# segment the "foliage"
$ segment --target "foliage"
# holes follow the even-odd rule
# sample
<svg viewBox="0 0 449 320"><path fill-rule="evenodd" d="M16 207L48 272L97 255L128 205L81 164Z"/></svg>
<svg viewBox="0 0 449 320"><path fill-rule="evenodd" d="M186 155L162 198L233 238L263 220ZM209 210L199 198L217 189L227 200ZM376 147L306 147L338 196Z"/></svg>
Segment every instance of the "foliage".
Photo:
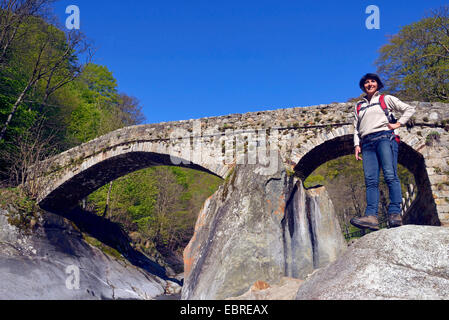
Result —
<svg viewBox="0 0 449 320"><path fill-rule="evenodd" d="M119 128L140 123L145 120L138 99L118 92L117 81L106 67L91 63L81 64L78 56L90 47L81 33L66 33L37 16L25 16L17 27L21 41L12 42L8 48L7 60L0 64L0 145L0 181L12 181L7 173L22 158L21 151L16 142L24 139L30 131L35 130L38 122L43 129L42 137L52 136L52 143L50 149L60 152ZM43 3L48 0L39 0Z"/></svg>
<svg viewBox="0 0 449 320"><path fill-rule="evenodd" d="M90 63L86 67L83 73L74 85L78 95L78 99L81 103L74 109L70 117L70 122L68 130L69 138L77 144L91 140L97 137L125 126L133 125L141 123L144 119L138 100L123 93L119 94L116 80L106 66L102 66Z"/></svg>
<svg viewBox="0 0 449 320"><path fill-rule="evenodd" d="M84 233L82 233L83 238L86 242L95 247L96 247L106 254L113 257L118 260L124 261L125 259L117 250L107 245L92 237L91 237Z"/></svg>
<svg viewBox="0 0 449 320"><path fill-rule="evenodd" d="M141 123L145 120L138 99L118 91L117 81L107 67L92 63L80 63L81 56L88 56L90 45L81 33L76 31L68 32L55 26L43 18L43 11L53 0L27 0L19 1L5 0L0 5L0 39L1 46L0 61L0 181L7 186L21 185L29 176L31 167L33 176L37 176L43 169L37 163L41 164L44 158L63 151L119 128ZM149 171L132 174L111 185L112 195L110 217L119 222L130 231L140 230L147 239L158 237L167 243L168 235L165 227L159 229L153 226L163 220L154 215L158 192L156 177ZM33 191L23 189L20 196L15 197L14 205L18 207L18 213L11 218L15 224L24 225L33 219L34 210ZM101 215L105 211L109 190L107 186L91 196L96 207ZM16 204L16 199L28 199ZM33 202L32 210L27 207Z"/></svg>
<svg viewBox="0 0 449 320"><path fill-rule="evenodd" d="M315 174L317 175L311 175L305 180L304 185L305 188L310 188L324 185L325 181L325 180L323 176L319 174Z"/></svg>
<svg viewBox="0 0 449 320"><path fill-rule="evenodd" d="M0 189L0 208L8 211L8 222L18 228L22 231L26 232L30 232L40 215L41 211L34 200L29 198L24 191L24 190L20 188L10 188Z"/></svg>
<svg viewBox="0 0 449 320"><path fill-rule="evenodd" d="M431 131L426 137L426 145L430 146L433 145L434 142L439 142L440 138L440 133L436 131Z"/></svg>
<svg viewBox="0 0 449 320"><path fill-rule="evenodd" d="M53 144L54 136L48 135L43 125L43 121L32 125L31 129L25 132L11 142L5 142L4 148L0 149L0 157L10 163L6 172L0 172L9 177L9 182L13 185L20 185L29 197L35 198L42 187L40 182L39 175L48 169L49 163L44 161L48 157L57 153Z"/></svg>
<svg viewBox="0 0 449 320"><path fill-rule="evenodd" d="M222 181L220 178L196 170L167 166L160 166L141 170L115 180L112 185L109 207L109 216L111 220L121 223L129 234L138 232L138 242L142 242L141 249L145 250L153 248L166 249L180 253L187 244L193 234L193 230L197 215L205 199L217 190ZM95 208L97 214L103 215L106 204L108 185L106 185L90 195L88 199L91 206Z"/></svg>
<svg viewBox="0 0 449 320"><path fill-rule="evenodd" d="M64 145L65 138L63 134L66 115L70 108L62 109L51 104L59 100L52 100L52 95L64 87L66 77L73 76L78 70L77 60L73 48L68 46L68 40L64 32L49 24L38 17L28 15L18 26L17 31L20 35L20 41L13 42L9 46L7 58L0 67L0 124L1 128L0 145L0 151L9 151L8 159L20 158L19 152L13 148L5 149L7 145L19 139L38 123L43 123L44 135L48 135L57 132L57 139L53 142L59 147ZM5 172L7 167L15 161L7 161L2 157L0 164L1 171ZM83 37L78 37L75 41L74 37L70 38L79 44Z"/></svg>
<svg viewBox="0 0 449 320"><path fill-rule="evenodd" d="M446 5L432 12L430 16L402 28L397 35L389 37L389 42L380 48L380 55L376 62L379 72L386 81L386 90L403 99L419 101L438 101L445 102L449 101L449 5Z"/></svg>

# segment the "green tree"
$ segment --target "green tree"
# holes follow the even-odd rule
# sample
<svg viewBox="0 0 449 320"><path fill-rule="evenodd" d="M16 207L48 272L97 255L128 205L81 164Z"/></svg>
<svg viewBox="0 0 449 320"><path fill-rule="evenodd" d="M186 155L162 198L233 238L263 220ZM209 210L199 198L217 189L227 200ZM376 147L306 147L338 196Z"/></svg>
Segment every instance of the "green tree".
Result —
<svg viewBox="0 0 449 320"><path fill-rule="evenodd" d="M113 75L106 66L91 63L86 66L80 78L81 82L85 85L82 89L82 93L83 97L86 101L90 103L97 102L103 102L116 103L118 99L117 82Z"/></svg>
<svg viewBox="0 0 449 320"><path fill-rule="evenodd" d="M323 176L319 174L314 174L316 175L311 175L305 180L304 185L305 188L310 188L324 185L325 181L324 177Z"/></svg>
<svg viewBox="0 0 449 320"><path fill-rule="evenodd" d="M430 16L402 28L397 35L389 37L389 42L380 48L380 55L376 62L378 73L386 80L386 88L389 92L407 100L430 101L440 101L445 102L449 101L449 4L431 12Z"/></svg>
<svg viewBox="0 0 449 320"><path fill-rule="evenodd" d="M141 108L137 99L122 93L118 93L118 89L117 82L113 75L106 66L89 63L84 69L81 75L74 84L79 95L80 104L72 113L69 128L69 134L75 143L82 143L93 139L97 137L120 128L141 123L145 118L142 113Z"/></svg>
<svg viewBox="0 0 449 320"><path fill-rule="evenodd" d="M104 215L105 208L109 207L107 218L122 224L125 230L130 234L138 234L138 243L144 242L150 249L158 249L165 253L174 252L179 256L184 248L192 237L197 216L206 198L216 191L222 182L220 178L196 170L170 166L158 166L141 170L115 180L112 185L106 185L90 195L88 199L89 207L95 210L98 215ZM149 254L155 254L150 250ZM110 198L108 203L108 193ZM147 250L144 245L143 250Z"/></svg>
<svg viewBox="0 0 449 320"><path fill-rule="evenodd" d="M0 152L4 155L0 160L0 178L11 182L11 177L5 176L4 172L11 172L11 168L21 160L21 151L16 141L23 139L28 139L28 132L33 131L39 125L40 138L47 140L52 136L52 153L55 148L61 151L71 146L67 138L67 125L73 108L78 102L75 98L75 91L68 88L82 70L83 64L78 61L77 55L86 49L83 35L77 32L67 33L46 22L38 15L24 14L20 21L13 25L9 25L8 19L16 19L19 13L14 11L8 12L0 10L0 25L12 28L7 32L1 29L3 41L7 41L7 52L0 66ZM42 9L52 1L43 0L35 1L30 0L16 1L4 0L1 5L7 5L18 10L17 6L35 5ZM4 40L10 30L14 30L15 39ZM33 159L41 158L41 154ZM43 6L39 7L38 1Z"/></svg>
<svg viewBox="0 0 449 320"><path fill-rule="evenodd" d="M141 170L115 180L110 192L109 214L108 215L111 220L121 223L127 232L138 231L146 233L146 231L152 232L155 228L149 228L154 219L152 219L158 191L155 179L149 171ZM98 215L103 215L108 200L109 184L108 184L91 194L88 198ZM155 234L146 234L146 236L153 238Z"/></svg>
<svg viewBox="0 0 449 320"><path fill-rule="evenodd" d="M13 71L12 79L21 79L16 95L0 130L0 142L4 140L5 134L20 106L29 98L28 109L32 109L33 105L37 103L40 107L41 113L50 96L57 90L73 80L81 73L83 65L79 63L76 55L81 53L88 49L88 45L85 44L84 37L81 33L76 31L65 33L54 26L43 21L39 18L29 17L26 24L20 27L28 30L12 50L15 57L10 60L10 70ZM5 76L5 70L3 70L3 76Z"/></svg>
<svg viewBox="0 0 449 320"><path fill-rule="evenodd" d="M21 41L23 34L23 29L20 28L25 24L27 19L32 16L44 18L47 16L48 9L56 0L2 0L0 3L0 67L4 66L4 64L10 49L17 41Z"/></svg>

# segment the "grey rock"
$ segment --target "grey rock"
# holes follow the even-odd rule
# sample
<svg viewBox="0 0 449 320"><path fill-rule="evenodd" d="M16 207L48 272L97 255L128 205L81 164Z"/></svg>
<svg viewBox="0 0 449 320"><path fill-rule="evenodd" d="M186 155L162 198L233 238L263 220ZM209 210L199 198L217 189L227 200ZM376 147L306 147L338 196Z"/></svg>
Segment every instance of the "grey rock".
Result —
<svg viewBox="0 0 449 320"><path fill-rule="evenodd" d="M316 236L315 232L324 232L323 224L330 223L333 212L320 213L321 209L330 210L330 205L320 205L316 195L311 198L307 196L301 185L297 186L293 178L288 176L279 158L277 171L273 174L264 174L263 165L237 165L232 174L214 195L206 201L198 217L194 235L184 252L185 268L185 281L182 290L182 299L223 299L244 294L256 280L276 284L285 276L305 275L313 271L316 265L326 264L346 248L341 232L329 232ZM300 202L306 199L314 203L314 212L307 212L305 205ZM331 229L339 230L338 221L336 227ZM332 237L328 242L325 237ZM334 248L343 244L341 248Z"/></svg>
<svg viewBox="0 0 449 320"><path fill-rule="evenodd" d="M416 102L414 103L418 103L419 107L425 108L429 108L432 107L432 103L428 102Z"/></svg>
<svg viewBox="0 0 449 320"><path fill-rule="evenodd" d="M358 240L341 256L337 260L326 267L317 271L310 278L305 281L298 291L297 299L349 300L358 299L449 299L449 229L440 227L408 225L393 229L385 229L369 234Z"/></svg>
<svg viewBox="0 0 449 320"><path fill-rule="evenodd" d="M3 210L0 215L0 299L11 300L21 299L30 300L90 299L152 299L164 293L165 281L143 270L132 265L125 260L110 257L97 248L86 243L78 232L65 223L62 218L55 218L53 223L44 227L40 227L31 234L25 234L20 230L8 224L6 216L8 212Z"/></svg>
<svg viewBox="0 0 449 320"><path fill-rule="evenodd" d="M347 245L338 222L332 202L327 192L324 187L317 188L307 191L306 206L306 214L308 214L310 227L312 231L313 241L313 245L314 269L321 268L333 261L345 251L347 247Z"/></svg>
<svg viewBox="0 0 449 320"><path fill-rule="evenodd" d="M437 121L439 118L439 116L437 112L432 112L431 114L430 112L429 119L432 121Z"/></svg>
<svg viewBox="0 0 449 320"><path fill-rule="evenodd" d="M282 207L285 201L284 187L286 183L286 175L278 172L273 175L256 174L256 165L237 166L231 175L213 196L206 201L198 218L195 234L184 252L185 266L185 280L182 292L182 299L221 299L242 294L257 280L271 282L281 278L284 272L282 230L281 223L283 216Z"/></svg>
<svg viewBox="0 0 449 320"><path fill-rule="evenodd" d="M9 212L5 210L1 209L0 210L0 242L16 242L18 239L19 234L18 229L14 226L10 224L9 225L8 218Z"/></svg>

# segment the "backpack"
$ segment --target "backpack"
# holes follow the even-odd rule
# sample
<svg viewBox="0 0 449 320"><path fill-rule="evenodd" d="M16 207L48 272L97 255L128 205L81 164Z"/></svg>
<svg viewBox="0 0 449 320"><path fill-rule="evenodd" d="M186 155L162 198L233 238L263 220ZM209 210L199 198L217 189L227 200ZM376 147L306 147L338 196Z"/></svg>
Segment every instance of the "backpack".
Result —
<svg viewBox="0 0 449 320"><path fill-rule="evenodd" d="M388 120L390 119L388 110L387 106L385 102L385 95L381 95L379 98L380 105L384 112ZM359 102L356 109L357 111L357 115L359 115L363 102ZM393 130L393 134L394 138L399 145L400 142L400 136L395 134Z"/></svg>

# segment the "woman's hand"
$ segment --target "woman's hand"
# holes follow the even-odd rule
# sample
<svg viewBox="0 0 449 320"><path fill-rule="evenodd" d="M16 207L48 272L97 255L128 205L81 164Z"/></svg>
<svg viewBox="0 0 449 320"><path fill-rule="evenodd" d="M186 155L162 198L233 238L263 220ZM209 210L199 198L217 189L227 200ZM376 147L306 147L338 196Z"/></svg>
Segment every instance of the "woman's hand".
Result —
<svg viewBox="0 0 449 320"><path fill-rule="evenodd" d="M401 125L401 123L399 122L395 123L397 124L393 124L389 123L388 126L388 127L390 130L394 130L400 127Z"/></svg>
<svg viewBox="0 0 449 320"><path fill-rule="evenodd" d="M361 156L358 155L361 154L361 148L360 146L356 146L355 149L355 156L357 161L362 160L363 160Z"/></svg>

